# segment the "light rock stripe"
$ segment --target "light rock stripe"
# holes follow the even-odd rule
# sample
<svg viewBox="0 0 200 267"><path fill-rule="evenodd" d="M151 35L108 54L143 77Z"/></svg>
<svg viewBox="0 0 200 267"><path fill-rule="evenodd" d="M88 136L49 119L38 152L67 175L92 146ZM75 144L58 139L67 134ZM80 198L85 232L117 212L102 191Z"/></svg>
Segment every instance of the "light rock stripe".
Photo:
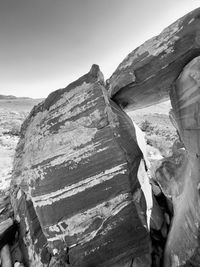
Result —
<svg viewBox="0 0 200 267"><path fill-rule="evenodd" d="M99 231L103 229L104 223L109 219L117 214L128 205L132 202L128 199L129 193L124 193L126 194L121 194L92 208L81 213L79 213L66 220L61 221L57 224L50 226L46 229L56 235L53 237L47 237L49 242L53 242L57 240L62 239L66 236L76 236L77 243L85 243L89 241L95 237ZM98 228L91 232L84 234L85 231L89 228L96 218L101 219L101 223ZM65 230L62 226L62 222L68 226ZM71 247L75 245L77 244L71 244Z"/></svg>
<svg viewBox="0 0 200 267"><path fill-rule="evenodd" d="M143 54L147 52L148 52L149 56L157 56L163 52L164 51L167 53L173 52L173 46L176 40L180 39L179 38L176 34L181 30L180 25L181 20L178 20L162 31L160 35L152 38L148 40L142 45L134 50L133 52L129 54L119 66L117 70L119 70L119 71L131 66L136 59Z"/></svg>
<svg viewBox="0 0 200 267"><path fill-rule="evenodd" d="M181 91L181 95L179 97L178 103L179 102L183 100L184 102L184 100L187 101L190 96L197 91L197 88L194 86L192 89L191 87L191 86L187 88L182 92Z"/></svg>
<svg viewBox="0 0 200 267"><path fill-rule="evenodd" d="M71 160L70 169L74 169L77 168L77 163L86 158L88 158L92 156L92 154L97 153L95 154L100 153L105 150L107 149L107 147L103 147L103 148L97 150L101 142L97 142L93 144L76 151L70 154L67 154L67 150L64 155L64 151L61 152L63 153L58 156L57 154L56 156L57 158L50 161L49 163L42 166L38 166L37 168L23 170L22 175L21 173L21 178L26 180L27 182L28 180L30 185L31 181L35 181L38 177L41 180L45 179L47 176L46 174L48 169L63 164L68 167L69 163L68 160ZM29 189L34 189L36 185L32 185Z"/></svg>
<svg viewBox="0 0 200 267"><path fill-rule="evenodd" d="M32 197L35 207L40 207L50 205L63 199L70 197L86 190L94 186L102 183L111 179L117 174L125 174L126 172L126 163L121 164L110 169L104 171L96 175L87 178L77 183L64 187L64 188L48 194L34 197Z"/></svg>
<svg viewBox="0 0 200 267"><path fill-rule="evenodd" d="M198 95L194 97L185 101L185 103L181 105L180 110L182 110L182 109L187 107L193 104L197 104L195 103L200 100L200 96Z"/></svg>

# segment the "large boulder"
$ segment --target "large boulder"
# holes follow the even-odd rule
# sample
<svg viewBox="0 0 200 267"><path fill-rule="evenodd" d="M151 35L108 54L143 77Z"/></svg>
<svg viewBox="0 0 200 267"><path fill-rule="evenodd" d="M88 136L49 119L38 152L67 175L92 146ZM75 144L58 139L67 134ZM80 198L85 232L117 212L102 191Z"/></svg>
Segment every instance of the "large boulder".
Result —
<svg viewBox="0 0 200 267"><path fill-rule="evenodd" d="M173 82L174 82L186 64L196 56L200 55L200 7L181 18L165 29L157 36L152 38L131 52L122 62L110 78L107 85L110 97L119 105L123 107L131 110L151 105L162 101L169 97L169 91Z"/></svg>
<svg viewBox="0 0 200 267"><path fill-rule="evenodd" d="M170 94L173 110L171 113L171 118L178 131L185 148L180 148L180 144L174 149L174 153L171 157L164 159L160 167L157 171L156 176L164 194L171 200L173 204L174 214L170 232L169 233L165 250L165 267L192 266L200 266L200 196L199 192L200 186L200 122L200 92L200 57L197 57L187 64L174 84Z"/></svg>
<svg viewBox="0 0 200 267"><path fill-rule="evenodd" d="M136 131L129 117L113 102L108 100L103 78L98 66L94 65L88 73L65 88L54 92L43 102L34 108L22 127L20 140L16 152L12 182L12 201L17 219L27 228L22 237L27 247L27 259L29 266L42 266L49 263L52 255L55 263L51 266L63 266L67 265L79 267L98 266L109 267L116 266L151 266L151 252L147 221L147 206L139 181L143 181L148 178L145 172L145 164L142 153L137 143Z"/></svg>

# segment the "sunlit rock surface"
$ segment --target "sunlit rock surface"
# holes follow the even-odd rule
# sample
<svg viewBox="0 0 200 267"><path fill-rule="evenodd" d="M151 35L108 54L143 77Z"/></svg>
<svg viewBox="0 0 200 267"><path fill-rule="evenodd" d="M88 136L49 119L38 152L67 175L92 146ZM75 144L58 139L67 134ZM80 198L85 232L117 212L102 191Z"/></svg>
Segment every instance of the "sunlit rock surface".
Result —
<svg viewBox="0 0 200 267"><path fill-rule="evenodd" d="M147 223L147 207L140 183L146 179L145 166L142 153L137 144L136 131L129 117L113 102L108 100L103 78L98 66L93 65L90 72L64 89L53 92L45 101L34 108L22 127L21 136L15 158L12 185L12 200L16 216L27 230L21 235L27 247L27 261L31 262L30 266L41 266L50 262L52 256L56 259L55 264L49 266L60 266L64 263L79 267L94 266L137 266L151 266L151 251Z"/></svg>
<svg viewBox="0 0 200 267"><path fill-rule="evenodd" d="M196 9L178 20L161 32L161 34L149 40L131 52L122 62L110 78L107 85L110 97L119 105L131 110L151 105L159 102L169 97L169 92L171 84L175 81L185 65L196 56L200 55L200 9Z"/></svg>

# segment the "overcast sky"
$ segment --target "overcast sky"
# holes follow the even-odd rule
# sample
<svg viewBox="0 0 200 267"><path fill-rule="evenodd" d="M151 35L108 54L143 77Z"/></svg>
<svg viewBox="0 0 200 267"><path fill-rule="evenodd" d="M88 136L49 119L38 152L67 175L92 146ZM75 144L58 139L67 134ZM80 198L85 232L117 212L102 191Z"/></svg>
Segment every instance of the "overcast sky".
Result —
<svg viewBox="0 0 200 267"><path fill-rule="evenodd" d="M18 96L27 96L36 98L45 97L52 91L66 86L71 82L87 72L93 63L99 64L104 74L105 78L109 77L126 55L139 45L151 37L158 34L167 26L180 17L192 10L200 6L200 0L0 0L0 94L10 94Z"/></svg>

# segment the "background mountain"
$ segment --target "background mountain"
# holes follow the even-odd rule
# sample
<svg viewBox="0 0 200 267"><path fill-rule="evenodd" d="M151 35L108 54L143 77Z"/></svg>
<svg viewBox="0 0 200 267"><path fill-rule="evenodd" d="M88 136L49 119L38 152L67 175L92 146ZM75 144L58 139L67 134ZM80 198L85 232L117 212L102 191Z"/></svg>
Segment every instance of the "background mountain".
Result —
<svg viewBox="0 0 200 267"><path fill-rule="evenodd" d="M0 93L0 99L16 99L18 97L11 95L1 95Z"/></svg>
<svg viewBox="0 0 200 267"><path fill-rule="evenodd" d="M13 95L4 95L0 94L0 100L9 100L24 99L32 99L28 97L17 97Z"/></svg>

